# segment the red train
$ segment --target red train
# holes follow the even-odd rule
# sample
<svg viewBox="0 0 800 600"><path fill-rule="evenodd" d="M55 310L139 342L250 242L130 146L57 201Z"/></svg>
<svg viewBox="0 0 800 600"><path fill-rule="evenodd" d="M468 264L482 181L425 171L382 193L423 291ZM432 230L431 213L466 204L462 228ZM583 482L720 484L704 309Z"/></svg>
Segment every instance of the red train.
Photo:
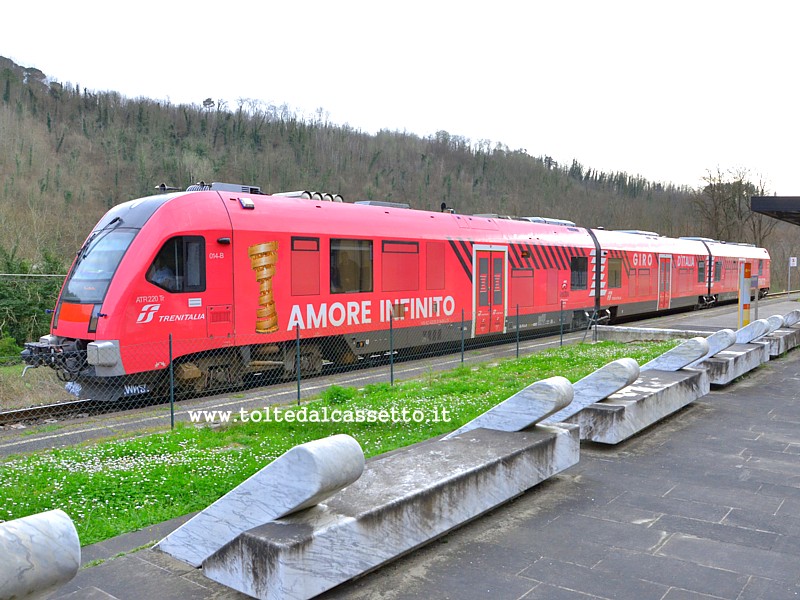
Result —
<svg viewBox="0 0 800 600"><path fill-rule="evenodd" d="M199 391L218 382L236 383L249 373L280 366L289 374L295 369L298 329L303 372L320 370L325 361L342 364L388 351L391 319L394 350L460 340L462 319L467 339L505 333L558 327L563 317L566 327L580 327L594 314L619 317L683 307L705 306L738 297L738 264L746 260L757 275L761 295L769 289L770 263L766 249L701 239L672 239L645 232L620 232L582 228L566 222L550 223L421 211L389 203L356 203L264 194L256 187L216 183L192 185L186 192L162 193L117 205L102 218L79 251L64 284L53 315L51 334L25 346L24 359L30 366L49 365L58 371L73 392L82 397L109 399L155 391L166 378L171 333L176 382Z"/></svg>

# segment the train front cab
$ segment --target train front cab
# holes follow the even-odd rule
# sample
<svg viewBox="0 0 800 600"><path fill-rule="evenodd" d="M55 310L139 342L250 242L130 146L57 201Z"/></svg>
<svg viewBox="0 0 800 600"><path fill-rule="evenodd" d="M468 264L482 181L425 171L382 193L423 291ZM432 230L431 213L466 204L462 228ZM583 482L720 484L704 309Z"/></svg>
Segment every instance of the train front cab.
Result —
<svg viewBox="0 0 800 600"><path fill-rule="evenodd" d="M124 203L113 208L102 218L79 252L62 288L53 316L50 334L36 343L28 343L23 357L29 366L50 365L67 384L68 391L82 398L105 400L148 393L157 389L164 380L169 359L170 335L174 340L174 355L207 350L233 343L232 317L231 262L229 248L232 232L217 192L159 195Z"/></svg>
<svg viewBox="0 0 800 600"><path fill-rule="evenodd" d="M225 207L226 199L215 191L200 191L176 196L164 205L142 229L130 251L130 261L122 263L129 280L122 281L108 300L118 307L118 336L121 341L121 360L126 374L155 373L155 385L163 384L171 352L176 364L174 375L179 386L191 389L207 386L210 378L233 383L241 380L241 361L217 357L234 345L233 258L233 234ZM190 355L199 357L192 361L184 360Z"/></svg>

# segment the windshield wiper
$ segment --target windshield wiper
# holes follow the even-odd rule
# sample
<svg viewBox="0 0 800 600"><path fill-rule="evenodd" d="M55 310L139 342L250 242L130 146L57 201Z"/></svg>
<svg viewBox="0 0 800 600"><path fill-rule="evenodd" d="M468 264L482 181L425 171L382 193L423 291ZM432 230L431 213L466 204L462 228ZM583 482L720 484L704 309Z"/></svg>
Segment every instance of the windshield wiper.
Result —
<svg viewBox="0 0 800 600"><path fill-rule="evenodd" d="M96 240L98 242L110 232L110 227L116 223L121 223L122 221L121 217L117 216L102 228L92 233L77 253L79 257L78 263L87 257L93 247L92 242ZM105 234L98 238L101 234Z"/></svg>

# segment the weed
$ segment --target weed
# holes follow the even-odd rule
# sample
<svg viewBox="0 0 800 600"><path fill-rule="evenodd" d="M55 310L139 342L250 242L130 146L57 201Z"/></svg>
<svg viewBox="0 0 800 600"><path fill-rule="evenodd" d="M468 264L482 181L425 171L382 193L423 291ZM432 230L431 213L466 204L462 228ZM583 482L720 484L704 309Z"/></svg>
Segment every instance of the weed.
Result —
<svg viewBox="0 0 800 600"><path fill-rule="evenodd" d="M322 392L321 397L323 401L330 405L342 405L351 404L356 397L358 392L355 388L332 385L323 392Z"/></svg>

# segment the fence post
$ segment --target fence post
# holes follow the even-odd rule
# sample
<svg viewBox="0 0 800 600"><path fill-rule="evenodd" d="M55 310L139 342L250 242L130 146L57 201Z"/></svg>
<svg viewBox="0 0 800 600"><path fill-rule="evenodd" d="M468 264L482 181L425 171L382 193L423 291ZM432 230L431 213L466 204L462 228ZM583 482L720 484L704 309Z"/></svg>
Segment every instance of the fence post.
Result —
<svg viewBox="0 0 800 600"><path fill-rule="evenodd" d="M394 382L394 353L393 346L394 348L393 339L393 315L390 311L389 315L390 333L390 371L390 385L393 386Z"/></svg>
<svg viewBox="0 0 800 600"><path fill-rule="evenodd" d="M299 323L296 327L296 364L297 390L297 404L300 405L301 399L301 364L300 341L300 334Z"/></svg>
<svg viewBox="0 0 800 600"><path fill-rule="evenodd" d="M516 358L519 359L520 349L520 332L519 309L519 303L516 306Z"/></svg>
<svg viewBox="0 0 800 600"><path fill-rule="evenodd" d="M462 307L461 316L461 326L460 330L461 338L461 364L464 365L464 337L465 321L464 310Z"/></svg>
<svg viewBox="0 0 800 600"><path fill-rule="evenodd" d="M174 379L173 356L173 338L170 332L169 337L168 351L169 355L169 379L170 401L170 413L171 429L174 430L175 423L174 416Z"/></svg>

